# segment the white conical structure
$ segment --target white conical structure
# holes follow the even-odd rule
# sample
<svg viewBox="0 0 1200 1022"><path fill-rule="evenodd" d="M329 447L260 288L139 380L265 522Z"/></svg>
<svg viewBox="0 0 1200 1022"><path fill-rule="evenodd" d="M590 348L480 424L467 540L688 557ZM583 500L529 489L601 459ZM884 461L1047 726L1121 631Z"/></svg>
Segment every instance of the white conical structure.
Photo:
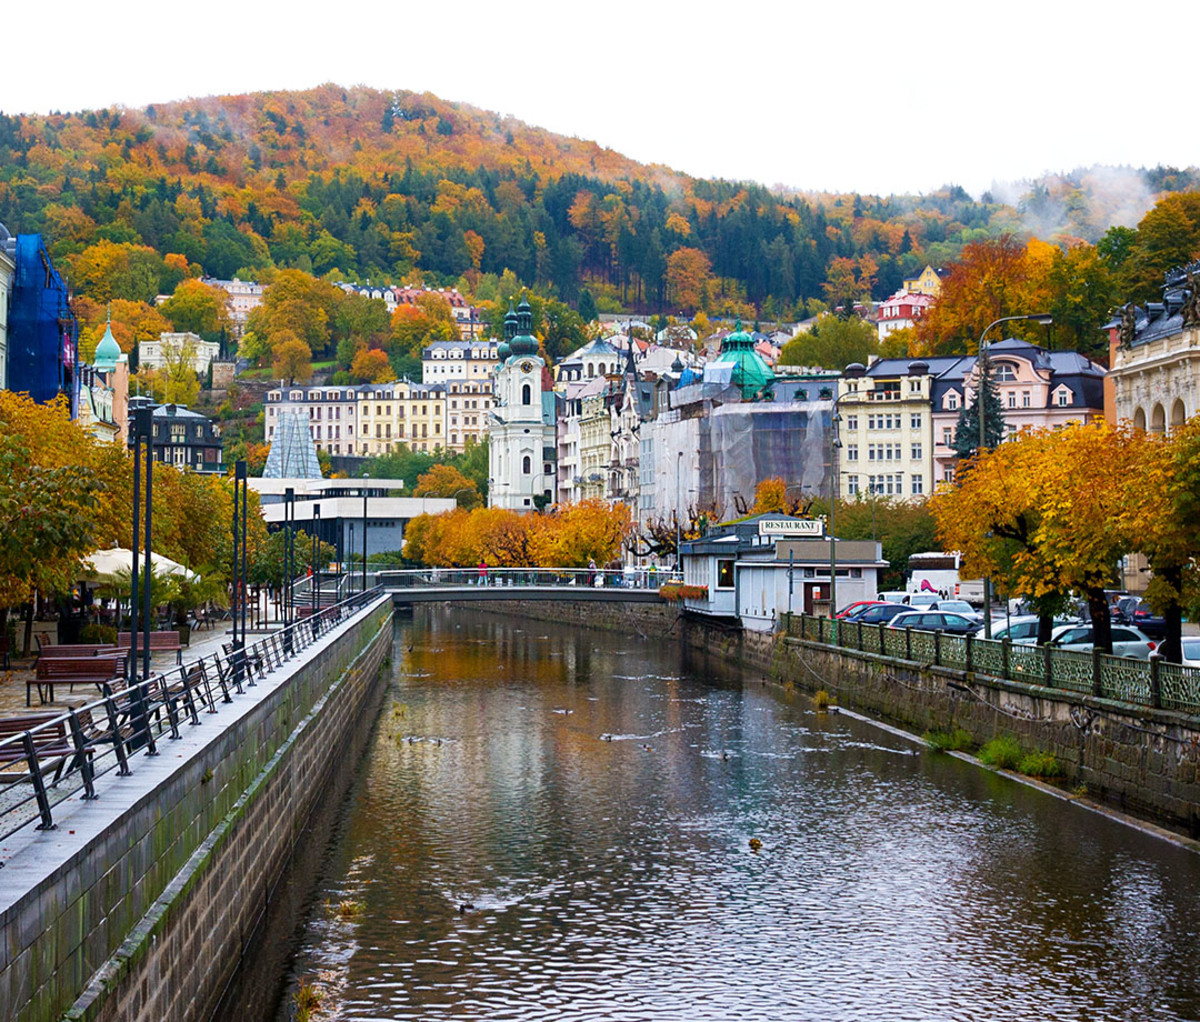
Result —
<svg viewBox="0 0 1200 1022"><path fill-rule="evenodd" d="M301 408L280 408L279 419L263 473L264 478L313 479L322 478L316 448L310 432L306 411Z"/></svg>

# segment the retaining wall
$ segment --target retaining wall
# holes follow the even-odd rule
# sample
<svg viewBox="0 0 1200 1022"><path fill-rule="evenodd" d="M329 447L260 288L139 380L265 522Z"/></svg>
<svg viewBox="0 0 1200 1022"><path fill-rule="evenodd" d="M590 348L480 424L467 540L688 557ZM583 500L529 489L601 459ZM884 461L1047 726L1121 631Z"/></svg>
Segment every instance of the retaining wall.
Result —
<svg viewBox="0 0 1200 1022"><path fill-rule="evenodd" d="M380 669L392 646L392 604L385 598L364 611L328 643L290 665L293 676L228 725L0 917L5 936L0 986L0 1018L41 1022L47 1019L196 1022L212 1018L224 1001L228 1018L251 1018L269 1007L282 970L276 970L268 990L258 982L247 998L239 995L240 964L270 950L261 934L291 860L315 838L308 822L340 781L347 781L369 734L384 687ZM171 755L170 742L162 742L162 756Z"/></svg>
<svg viewBox="0 0 1200 1022"><path fill-rule="evenodd" d="M830 647L794 638L736 631L688 616L680 632L687 647L778 681L810 690L827 689L841 704L917 733L964 728L979 746L1003 734L1015 737L1024 750L1052 753L1064 769L1067 788L1086 788L1088 796L1146 819L1161 822L1194 838L1200 837L1200 719L1187 715L917 663L886 656Z"/></svg>
<svg viewBox="0 0 1200 1022"><path fill-rule="evenodd" d="M513 600L515 601L474 601L450 602L451 606L461 609L500 614L504 616L590 627L601 630L623 632L649 637L660 637L673 631L682 617L679 605L666 603L625 603L602 601L560 601L550 602Z"/></svg>

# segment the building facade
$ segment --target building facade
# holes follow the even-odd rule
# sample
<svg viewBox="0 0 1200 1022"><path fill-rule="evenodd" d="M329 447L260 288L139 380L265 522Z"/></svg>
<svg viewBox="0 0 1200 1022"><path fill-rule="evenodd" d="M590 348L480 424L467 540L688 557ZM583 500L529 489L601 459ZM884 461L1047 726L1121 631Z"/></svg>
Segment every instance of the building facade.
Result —
<svg viewBox="0 0 1200 1022"><path fill-rule="evenodd" d="M223 455L219 427L206 417L181 405L168 404L153 407L151 446L155 461L198 472L218 474L223 473ZM130 400L130 411L150 403L147 398L134 398Z"/></svg>
<svg viewBox="0 0 1200 1022"><path fill-rule="evenodd" d="M8 311L15 270L15 252L10 252L4 243L10 238L5 227L0 223L0 389L7 389L8 339Z"/></svg>
<svg viewBox="0 0 1200 1022"><path fill-rule="evenodd" d="M236 278L229 280L222 280L204 277L202 282L209 286L222 289L229 295L229 309L235 335L241 338L249 314L263 302L264 285L253 281L242 281Z"/></svg>
<svg viewBox="0 0 1200 1022"><path fill-rule="evenodd" d="M308 420L310 434L318 450L334 455L351 455L357 453L358 433L355 427L357 420L359 388L348 386L292 386L275 388L267 392L264 402L264 424L265 440L269 443L273 440L281 420L281 411L285 408L300 408Z"/></svg>
<svg viewBox="0 0 1200 1022"><path fill-rule="evenodd" d="M1200 411L1200 261L1168 274L1162 302L1149 303L1144 307L1127 305L1119 318L1109 324L1111 400L1110 421L1128 421L1137 428L1160 432L1172 430Z"/></svg>
<svg viewBox="0 0 1200 1022"><path fill-rule="evenodd" d="M12 282L8 302L6 370L8 389L28 394L36 402L45 403L61 395L67 398L72 419L77 418L79 390L77 345L78 323L70 307L68 285L55 268L40 236L36 234L13 237L0 227L0 250L13 265Z"/></svg>
<svg viewBox="0 0 1200 1022"><path fill-rule="evenodd" d="M505 321L505 340L499 348L500 364L496 372L494 402L489 418L489 506L528 512L554 500L557 404L552 381L544 361L538 354L539 344L532 334L532 316L528 301L522 300L516 312L510 312Z"/></svg>
<svg viewBox="0 0 1200 1022"><path fill-rule="evenodd" d="M163 369L170 360L186 355L190 367L201 377L206 375L212 362L220 356L220 342L206 341L193 332L163 332L158 339L142 341L138 346L138 368Z"/></svg>

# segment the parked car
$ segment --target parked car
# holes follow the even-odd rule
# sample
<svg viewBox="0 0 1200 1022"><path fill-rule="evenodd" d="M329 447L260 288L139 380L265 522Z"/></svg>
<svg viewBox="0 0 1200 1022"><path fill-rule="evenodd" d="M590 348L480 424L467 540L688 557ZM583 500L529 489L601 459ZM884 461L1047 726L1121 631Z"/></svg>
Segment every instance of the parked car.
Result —
<svg viewBox="0 0 1200 1022"><path fill-rule="evenodd" d="M1123 625L1115 625L1111 628L1113 655L1148 660L1157 644L1135 627ZM1062 626L1056 628L1050 641L1050 645L1066 650L1089 652L1094 648L1093 626L1088 624Z"/></svg>
<svg viewBox="0 0 1200 1022"><path fill-rule="evenodd" d="M1182 654L1180 662L1183 666L1200 668L1200 638L1186 637L1182 640Z"/></svg>
<svg viewBox="0 0 1200 1022"><path fill-rule="evenodd" d="M1160 640L1166 635L1166 624L1164 618L1154 613L1143 599L1134 610L1130 623L1149 637Z"/></svg>
<svg viewBox="0 0 1200 1022"><path fill-rule="evenodd" d="M957 635L963 635L974 633L979 623L962 615L943 611L938 611L923 608L909 610L896 615L889 621L888 628L910 628L927 631L939 631Z"/></svg>
<svg viewBox="0 0 1200 1022"><path fill-rule="evenodd" d="M902 602L911 607L928 607L937 602L941 599L940 594L929 592L922 593L917 592L907 594Z"/></svg>
<svg viewBox="0 0 1200 1022"><path fill-rule="evenodd" d="M909 594L905 591L884 591L877 594L877 600L882 602L903 603L905 599Z"/></svg>
<svg viewBox="0 0 1200 1022"><path fill-rule="evenodd" d="M998 641L1008 638L1013 644L1035 645L1038 637L1039 617L1035 615L1011 616L1007 621L1002 617L992 619L992 639ZM1077 625L1081 623L1078 618L1068 617L1055 617L1054 628L1069 625ZM982 628L974 634L976 638L985 639L985 632Z"/></svg>
<svg viewBox="0 0 1200 1022"><path fill-rule="evenodd" d="M854 620L866 624L877 624L889 622L894 616L907 612L911 609L899 603L887 602L880 602L874 606L867 608Z"/></svg>
<svg viewBox="0 0 1200 1022"><path fill-rule="evenodd" d="M974 620L978 625L982 625L984 620L983 614L976 610L968 601L959 599L941 599L929 605L928 609L958 614L970 620Z"/></svg>
<svg viewBox="0 0 1200 1022"><path fill-rule="evenodd" d="M865 600L861 601L857 601L849 605L837 614L837 618L845 620L855 620L857 616L870 607L878 605L881 601L873 600Z"/></svg>

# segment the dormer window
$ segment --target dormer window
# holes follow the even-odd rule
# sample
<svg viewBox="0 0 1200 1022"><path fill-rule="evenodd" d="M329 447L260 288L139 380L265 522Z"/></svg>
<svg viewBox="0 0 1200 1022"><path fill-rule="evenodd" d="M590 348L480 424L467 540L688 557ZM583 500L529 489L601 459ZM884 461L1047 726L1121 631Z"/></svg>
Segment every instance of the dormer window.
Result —
<svg viewBox="0 0 1200 1022"><path fill-rule="evenodd" d="M945 400L945 406L947 410L957 410L959 407L959 394L953 390L947 393Z"/></svg>
<svg viewBox="0 0 1200 1022"><path fill-rule="evenodd" d="M1056 394L1056 404L1061 407L1071 406L1072 401L1072 396L1071 391L1067 388L1063 387L1058 390Z"/></svg>
<svg viewBox="0 0 1200 1022"><path fill-rule="evenodd" d="M1008 362L999 362L994 365L994 381L1002 383L1010 383L1016 381L1016 373L1014 365Z"/></svg>

